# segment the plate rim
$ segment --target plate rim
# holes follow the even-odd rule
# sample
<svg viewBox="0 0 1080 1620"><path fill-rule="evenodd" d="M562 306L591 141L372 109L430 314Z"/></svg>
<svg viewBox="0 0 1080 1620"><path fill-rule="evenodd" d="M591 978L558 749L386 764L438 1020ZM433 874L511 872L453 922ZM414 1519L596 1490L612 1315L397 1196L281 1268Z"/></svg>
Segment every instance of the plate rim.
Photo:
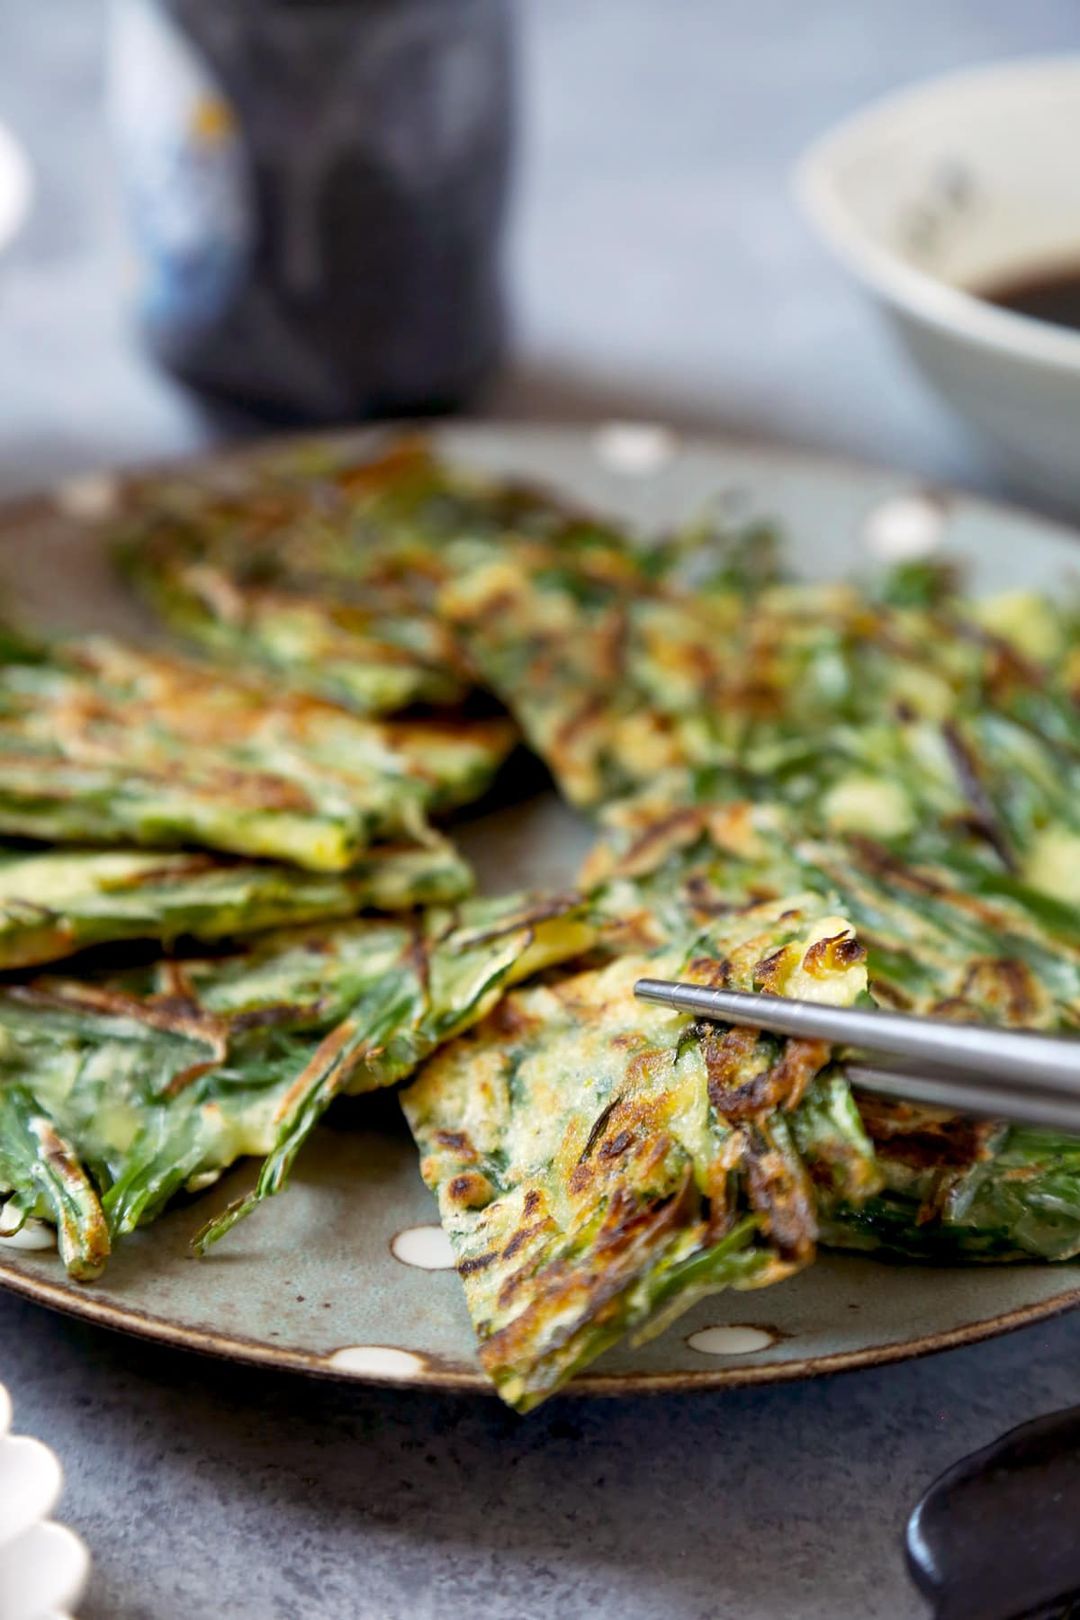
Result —
<svg viewBox="0 0 1080 1620"><path fill-rule="evenodd" d="M1080 515L1030 509L1017 497L986 493L882 459L849 451L755 438L668 423L663 416L603 417L581 422L556 418L519 420L480 416L425 419L393 418L384 421L334 425L321 430L317 425L255 435L173 455L149 456L141 460L92 465L57 475L47 482L0 500L0 524L13 517L31 515L36 507L56 505L66 486L103 478L122 484L150 478L182 475L188 470L245 464L270 450L288 450L308 444L354 444L408 437L437 443L442 437L536 436L594 439L611 426L658 429L671 436L675 456L682 450L708 452L864 478L890 478L906 485L908 494L936 498L1035 527L1076 551L1080 565ZM656 473L625 475L627 485L646 484ZM68 514L68 520L94 530L100 521Z"/></svg>
<svg viewBox="0 0 1080 1620"><path fill-rule="evenodd" d="M24 1271L13 1261L0 1257L0 1288L64 1316L135 1339L237 1365L294 1373L342 1384L421 1390L433 1393L497 1395L496 1387L481 1368L424 1351L407 1350L420 1365L404 1377L347 1369L324 1354L168 1320L92 1293L93 1285L80 1285L65 1278L55 1282ZM917 1359L993 1339L1054 1318L1080 1306L1080 1281L1060 1292L966 1324L888 1343L793 1360L657 1372L582 1373L555 1392L559 1395L616 1397L688 1393L771 1384L785 1384L849 1371L864 1370ZM873 1256L852 1254L841 1257L874 1265ZM1031 1267L1054 1265L1032 1261ZM971 1267L946 1268L971 1271Z"/></svg>

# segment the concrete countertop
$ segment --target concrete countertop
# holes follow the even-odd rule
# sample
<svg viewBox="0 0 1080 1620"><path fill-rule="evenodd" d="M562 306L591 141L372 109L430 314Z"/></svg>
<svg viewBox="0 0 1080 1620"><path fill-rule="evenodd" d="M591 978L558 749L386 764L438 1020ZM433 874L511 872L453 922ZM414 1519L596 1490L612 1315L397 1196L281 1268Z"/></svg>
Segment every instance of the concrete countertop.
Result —
<svg viewBox="0 0 1080 1620"><path fill-rule="evenodd" d="M500 1620L592 1614L627 1620L916 1620L924 1610L903 1575L899 1534L912 1501L938 1470L1020 1421L1079 1399L1080 1315L925 1361L783 1388L614 1403L561 1399L523 1423L490 1401L370 1392L245 1371L141 1345L0 1296L0 1376L12 1390L18 1427L52 1443L68 1469L61 1516L84 1534L96 1561L85 1620L295 1620L365 1620L467 1612ZM893 0L717 6L714 0L539 0L524 13L525 137L510 267L517 319L517 359L491 393L490 410L518 417L636 416L862 455L988 492L1000 490L992 464L911 378L869 308L810 238L787 197L786 173L801 145L831 122L887 88L968 62L1075 47L1075 13L1065 0ZM124 256L100 108L99 0L0 0L0 114L28 146L39 186L33 218L0 272L0 491L13 494L67 472L192 449L251 425L207 412L143 361L124 323Z"/></svg>

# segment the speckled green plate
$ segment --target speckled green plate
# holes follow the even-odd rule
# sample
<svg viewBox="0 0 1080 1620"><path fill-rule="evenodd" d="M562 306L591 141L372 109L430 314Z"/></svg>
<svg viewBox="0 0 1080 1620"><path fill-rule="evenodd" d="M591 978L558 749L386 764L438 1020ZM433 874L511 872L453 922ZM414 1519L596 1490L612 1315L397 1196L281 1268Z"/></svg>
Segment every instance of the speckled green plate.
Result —
<svg viewBox="0 0 1080 1620"><path fill-rule="evenodd" d="M343 1104L301 1157L290 1191L262 1208L204 1262L191 1259L187 1243L198 1226L251 1179L243 1166L210 1192L121 1245L103 1281L87 1289L66 1281L54 1255L0 1249L0 1284L72 1314L178 1346L288 1369L381 1382L481 1390L489 1387L477 1364L465 1307L392 1096ZM662 429L611 424L594 432L455 426L435 434L445 452L473 464L551 483L653 530L697 513L718 496L739 514L773 516L785 526L799 569L818 578L848 572L873 560L946 550L969 560L976 587L1050 586L1080 568L1080 546L1065 530L969 499L919 489L902 476L778 452L682 442ZM769 1381L894 1360L987 1337L1080 1303L1080 1265L952 1269L902 1268L855 1257L825 1256L807 1273L767 1292L707 1300L660 1338L641 1348L612 1351L572 1387L583 1392L616 1393ZM113 478L96 476L70 482L48 497L0 512L0 585L30 617L49 627L125 631L149 628L109 574L99 535L119 486ZM585 825L547 796L472 821L461 839L492 889L566 882L589 841ZM227 458L191 464L192 479L227 477Z"/></svg>

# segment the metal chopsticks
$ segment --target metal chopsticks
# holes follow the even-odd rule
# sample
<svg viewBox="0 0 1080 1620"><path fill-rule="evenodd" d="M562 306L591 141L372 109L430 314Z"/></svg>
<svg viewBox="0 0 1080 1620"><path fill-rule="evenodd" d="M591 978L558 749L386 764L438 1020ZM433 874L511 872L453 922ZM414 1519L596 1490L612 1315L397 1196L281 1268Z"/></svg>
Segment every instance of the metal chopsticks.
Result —
<svg viewBox="0 0 1080 1620"><path fill-rule="evenodd" d="M884 1011L836 1007L764 994L747 994L657 979L640 979L634 987L639 998L718 1021L764 1029L779 1034L826 1041L841 1048L849 1080L866 1089L970 1113L1080 1133L1080 1040L983 1025L960 1024ZM884 1061L865 1054L886 1054Z"/></svg>

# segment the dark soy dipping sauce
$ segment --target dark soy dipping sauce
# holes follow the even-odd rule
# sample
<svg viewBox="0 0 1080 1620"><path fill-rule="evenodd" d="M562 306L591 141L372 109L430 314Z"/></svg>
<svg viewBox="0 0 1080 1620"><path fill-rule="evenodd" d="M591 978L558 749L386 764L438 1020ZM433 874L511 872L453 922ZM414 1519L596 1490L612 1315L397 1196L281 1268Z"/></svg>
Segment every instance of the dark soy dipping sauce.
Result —
<svg viewBox="0 0 1080 1620"><path fill-rule="evenodd" d="M1080 265L1049 270L1035 271L1005 279L977 289L977 296L1001 308L1051 324L1080 331Z"/></svg>

